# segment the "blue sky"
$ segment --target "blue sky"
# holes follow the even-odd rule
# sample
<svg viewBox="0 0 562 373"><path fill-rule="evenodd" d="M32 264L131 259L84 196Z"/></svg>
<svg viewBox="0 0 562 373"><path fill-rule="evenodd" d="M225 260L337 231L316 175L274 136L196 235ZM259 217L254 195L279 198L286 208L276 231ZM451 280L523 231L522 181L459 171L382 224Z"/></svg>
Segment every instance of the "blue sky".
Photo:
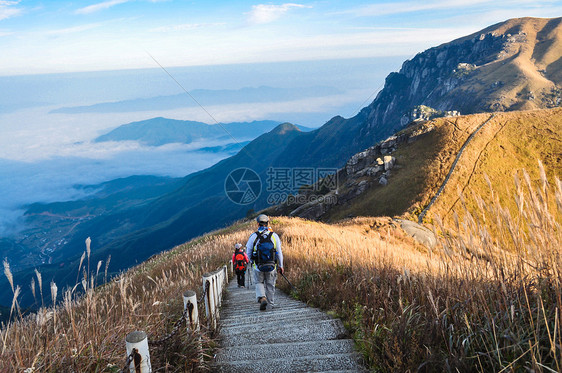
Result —
<svg viewBox="0 0 562 373"><path fill-rule="evenodd" d="M479 30L492 24L514 17L557 17L562 15L562 1L544 0L463 0L391 1L333 0L282 2L238 1L133 0L88 1L0 0L0 75L103 70L155 67L155 62L148 56L147 51L164 66L185 66L238 63L250 63L390 56L410 56L427 48Z"/></svg>

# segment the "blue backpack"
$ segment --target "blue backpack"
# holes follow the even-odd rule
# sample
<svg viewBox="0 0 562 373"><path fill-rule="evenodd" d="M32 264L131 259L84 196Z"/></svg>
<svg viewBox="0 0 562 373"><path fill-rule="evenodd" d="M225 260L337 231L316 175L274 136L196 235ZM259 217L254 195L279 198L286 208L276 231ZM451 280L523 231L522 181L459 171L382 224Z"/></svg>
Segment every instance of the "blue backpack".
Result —
<svg viewBox="0 0 562 373"><path fill-rule="evenodd" d="M256 232L257 236L253 246L254 247L253 258L252 258L256 264L257 268L262 272L270 272L274 270L277 261L276 254L276 250L275 245L272 239L273 232L269 232L266 234L261 234L258 232Z"/></svg>

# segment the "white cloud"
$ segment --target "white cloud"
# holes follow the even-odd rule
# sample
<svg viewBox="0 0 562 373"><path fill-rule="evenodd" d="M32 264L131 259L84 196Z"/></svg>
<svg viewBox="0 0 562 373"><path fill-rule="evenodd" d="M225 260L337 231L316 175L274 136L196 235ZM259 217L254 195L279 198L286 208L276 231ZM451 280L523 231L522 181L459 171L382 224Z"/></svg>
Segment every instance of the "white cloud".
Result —
<svg viewBox="0 0 562 373"><path fill-rule="evenodd" d="M111 1L107 1L95 4L81 8L75 11L76 14L88 14L107 9L116 5L118 5L127 2L131 0L109 0Z"/></svg>
<svg viewBox="0 0 562 373"><path fill-rule="evenodd" d="M311 6L304 5L291 3L287 3L285 4L279 5L261 4L252 6L252 10L249 14L249 19L250 23L255 24L263 24L270 23L280 18L287 13L290 9L295 8L311 8Z"/></svg>
<svg viewBox="0 0 562 373"><path fill-rule="evenodd" d="M19 8L15 8L14 6L18 4L19 0L17 1L0 1L0 20L6 19L20 14L23 11Z"/></svg>
<svg viewBox="0 0 562 373"><path fill-rule="evenodd" d="M465 7L473 7L488 3L493 5L497 5L499 1L485 0L445 0L447 1L440 0L438 1L431 1L423 2L413 1L393 2L373 4L355 8L341 13L352 14L359 17L383 16L387 15L408 13L431 10L450 9L459 9Z"/></svg>
<svg viewBox="0 0 562 373"><path fill-rule="evenodd" d="M154 32L163 33L170 32L187 31L202 28L212 27L219 26L224 26L226 23L194 23L190 24L182 24L169 26L165 26L154 28L147 31Z"/></svg>
<svg viewBox="0 0 562 373"><path fill-rule="evenodd" d="M95 23L93 24L89 24L72 27L62 29L50 30L46 32L44 32L44 34L51 35L64 35L76 33L86 31L95 28L99 27L100 25L99 23Z"/></svg>

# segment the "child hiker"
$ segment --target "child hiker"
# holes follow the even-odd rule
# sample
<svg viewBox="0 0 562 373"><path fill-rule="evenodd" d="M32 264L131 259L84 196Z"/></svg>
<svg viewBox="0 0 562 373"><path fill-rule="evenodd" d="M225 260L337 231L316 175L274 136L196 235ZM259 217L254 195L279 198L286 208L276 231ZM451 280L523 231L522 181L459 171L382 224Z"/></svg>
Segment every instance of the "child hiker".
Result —
<svg viewBox="0 0 562 373"><path fill-rule="evenodd" d="M245 287L245 275L247 264L250 261L245 251L245 248L239 243L235 243L235 250L233 255L232 260L235 270L237 278L238 287Z"/></svg>

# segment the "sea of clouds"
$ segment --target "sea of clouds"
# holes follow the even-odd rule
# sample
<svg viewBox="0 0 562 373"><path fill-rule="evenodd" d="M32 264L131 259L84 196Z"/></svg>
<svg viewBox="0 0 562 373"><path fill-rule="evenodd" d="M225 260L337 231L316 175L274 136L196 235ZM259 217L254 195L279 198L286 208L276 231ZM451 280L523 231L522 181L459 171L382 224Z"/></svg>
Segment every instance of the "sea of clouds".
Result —
<svg viewBox="0 0 562 373"><path fill-rule="evenodd" d="M86 196L84 189L76 185L93 185L114 179L134 175L150 175L180 177L211 166L231 154L201 152L199 148L227 144L214 141L185 144L169 144L157 147L146 146L133 141L94 143L93 139L121 125L155 117L199 121L211 124L260 120L286 121L310 127L319 127L335 115L350 117L372 100L374 94L380 89L387 73L399 64L403 57L396 57L392 59L333 61L274 64L179 68L169 70L177 79L181 87L159 69L5 77L0 77L0 84L5 92L11 92L0 104L0 237L10 235L20 228L26 205L37 202L45 203L78 199ZM321 86L335 88L341 93L329 93L292 100L286 98L264 102L246 102L224 103L202 107L190 105L172 110L70 114L52 113L56 108L180 94L183 90L204 89L237 89L264 86L287 88ZM186 100L194 99L186 93Z"/></svg>

